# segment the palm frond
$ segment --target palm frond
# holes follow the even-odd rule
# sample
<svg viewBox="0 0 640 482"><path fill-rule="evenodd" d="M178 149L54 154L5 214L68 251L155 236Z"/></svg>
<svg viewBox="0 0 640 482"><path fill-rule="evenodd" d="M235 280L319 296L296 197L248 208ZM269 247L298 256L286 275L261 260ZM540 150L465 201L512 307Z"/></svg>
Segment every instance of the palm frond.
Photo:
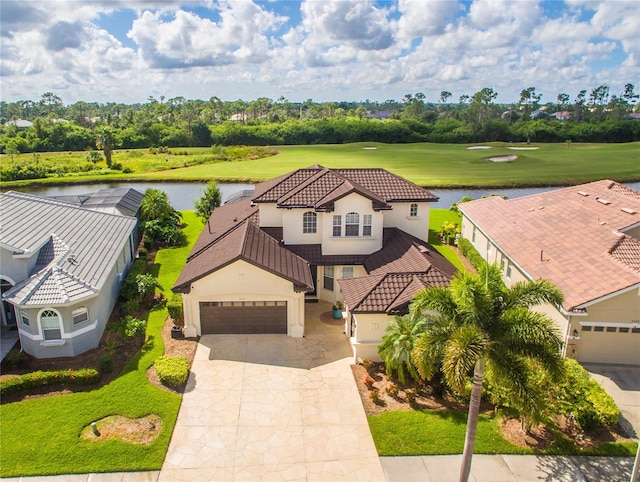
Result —
<svg viewBox="0 0 640 482"><path fill-rule="evenodd" d="M506 308L512 308L519 307L530 308L536 305L547 303L557 306L561 305L564 299L563 293L553 282L543 279L539 279L534 281L524 281L516 283L511 287L505 300Z"/></svg>
<svg viewBox="0 0 640 482"><path fill-rule="evenodd" d="M485 355L489 341L481 330L476 325L464 325L457 328L450 336L445 347L442 362L442 369L448 384L456 391L462 391L467 380L477 361Z"/></svg>

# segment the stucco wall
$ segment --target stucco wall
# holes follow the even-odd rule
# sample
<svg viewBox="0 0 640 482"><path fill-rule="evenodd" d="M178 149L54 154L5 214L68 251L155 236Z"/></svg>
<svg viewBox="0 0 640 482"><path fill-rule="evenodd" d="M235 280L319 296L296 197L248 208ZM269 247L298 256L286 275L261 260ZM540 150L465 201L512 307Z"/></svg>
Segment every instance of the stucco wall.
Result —
<svg viewBox="0 0 640 482"><path fill-rule="evenodd" d="M384 227L396 227L424 241L428 241L430 203L426 202L418 203L391 203L393 209L384 213ZM417 216L413 217L410 216L410 208L411 204L418 204L418 210Z"/></svg>
<svg viewBox="0 0 640 482"><path fill-rule="evenodd" d="M37 253L34 253L33 256L27 258L21 257L14 257L11 251L4 248L0 248L0 276L15 285L17 283L27 278L30 271L34 267L37 260Z"/></svg>
<svg viewBox="0 0 640 482"><path fill-rule="evenodd" d="M285 244L320 244L322 241L322 230L323 228L322 217L327 215L323 213L316 213L316 233L303 233L303 217L305 212L315 212L311 209L282 209L283 237Z"/></svg>
<svg viewBox="0 0 640 482"><path fill-rule="evenodd" d="M315 280L317 289L317 297L321 300L329 302L333 304L337 301L345 302L338 281L337 280L343 278L343 270L346 266L334 266L334 290L329 290L324 288L324 267L319 266L317 270L317 279ZM362 265L353 265L353 278L367 276L366 271Z"/></svg>
<svg viewBox="0 0 640 482"><path fill-rule="evenodd" d="M370 254L382 248L383 216L382 212L373 212L372 201L354 193L336 201L334 212L325 214L322 219L322 251L324 255L339 254ZM358 237L345 237L345 227L346 213L355 212L359 214L360 231ZM362 233L363 215L372 214L372 235L364 237ZM333 237L333 215L341 215L342 225L342 232L340 237Z"/></svg>
<svg viewBox="0 0 640 482"><path fill-rule="evenodd" d="M260 227L283 227L283 219L282 210L276 208L276 203L259 203L259 217Z"/></svg>
<svg viewBox="0 0 640 482"><path fill-rule="evenodd" d="M381 361L377 353L377 349L383 335L385 334L388 323L395 319L394 317L381 313L352 313L355 321L356 327L355 331L350 339L354 355L354 361L356 362L360 359L368 359L374 361Z"/></svg>
<svg viewBox="0 0 640 482"><path fill-rule="evenodd" d="M190 293L183 295L183 301L185 320L185 324L194 326L198 335L201 335L199 302L226 301L287 301L288 331L288 336L301 337L304 333L304 293L295 293L293 283L242 260L237 261L226 266L204 278L192 283Z"/></svg>

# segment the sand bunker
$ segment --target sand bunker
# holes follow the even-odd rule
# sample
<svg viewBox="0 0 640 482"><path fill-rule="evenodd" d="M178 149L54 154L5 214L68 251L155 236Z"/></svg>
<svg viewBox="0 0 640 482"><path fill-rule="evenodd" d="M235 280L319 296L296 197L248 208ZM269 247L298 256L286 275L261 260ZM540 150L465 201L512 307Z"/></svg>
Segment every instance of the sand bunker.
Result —
<svg viewBox="0 0 640 482"><path fill-rule="evenodd" d="M531 150L536 150L540 148L538 147L507 147L508 149L515 150L520 150L524 151Z"/></svg>
<svg viewBox="0 0 640 482"><path fill-rule="evenodd" d="M377 150L377 147L363 147L364 150Z"/></svg>
<svg viewBox="0 0 640 482"><path fill-rule="evenodd" d="M474 150L489 149L492 147L490 146L471 146L466 148L469 150Z"/></svg>
<svg viewBox="0 0 640 482"><path fill-rule="evenodd" d="M515 160L519 156L513 155L509 155L507 156L498 156L482 159L489 162L511 162Z"/></svg>

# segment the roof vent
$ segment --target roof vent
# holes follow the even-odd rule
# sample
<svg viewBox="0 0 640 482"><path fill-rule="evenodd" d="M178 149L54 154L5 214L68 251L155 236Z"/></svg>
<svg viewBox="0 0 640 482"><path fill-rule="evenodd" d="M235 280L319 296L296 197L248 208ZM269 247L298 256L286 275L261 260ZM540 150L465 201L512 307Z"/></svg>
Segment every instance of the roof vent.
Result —
<svg viewBox="0 0 640 482"><path fill-rule="evenodd" d="M585 197L589 196L589 193L588 193L584 191L578 191L577 193L582 196Z"/></svg>
<svg viewBox="0 0 640 482"><path fill-rule="evenodd" d="M622 211L628 214L636 214L637 211L634 210L630 208L621 208L621 212Z"/></svg>
<svg viewBox="0 0 640 482"><path fill-rule="evenodd" d="M602 204L607 205L611 204L611 202L605 199L601 198L596 198L598 202Z"/></svg>

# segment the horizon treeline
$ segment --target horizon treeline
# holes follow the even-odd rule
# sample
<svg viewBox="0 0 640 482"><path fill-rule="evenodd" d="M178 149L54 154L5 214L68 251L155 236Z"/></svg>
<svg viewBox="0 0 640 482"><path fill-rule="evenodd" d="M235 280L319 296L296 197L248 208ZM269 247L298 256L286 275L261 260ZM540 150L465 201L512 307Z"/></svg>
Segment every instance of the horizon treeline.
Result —
<svg viewBox="0 0 640 482"><path fill-rule="evenodd" d="M590 91L582 90L574 97L562 92L551 102L543 102L535 87L527 87L513 103L495 103L498 93L488 87L470 95L462 95L455 103L450 92L442 90L438 102L427 102L423 93L406 94L402 100L347 102L290 102L282 96L276 100L263 97L250 101L222 101L217 96L206 100L191 100L179 97L169 99L149 97L146 103L139 104L77 102L65 106L61 98L51 92L44 93L38 101L0 102L0 153L11 154L34 152L163 147L198 147L240 145L256 146L275 145L335 144L363 141L393 143L429 142L442 143L465 143L498 141L515 142L628 142L640 140L639 103L634 84L628 83L620 93L612 93L604 83Z"/></svg>

